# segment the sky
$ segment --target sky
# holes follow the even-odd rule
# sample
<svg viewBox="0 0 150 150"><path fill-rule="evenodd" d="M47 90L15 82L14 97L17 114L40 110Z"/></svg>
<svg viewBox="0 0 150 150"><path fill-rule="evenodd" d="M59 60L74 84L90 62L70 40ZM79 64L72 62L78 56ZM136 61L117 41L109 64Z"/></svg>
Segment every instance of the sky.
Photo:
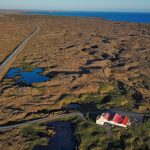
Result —
<svg viewBox="0 0 150 150"><path fill-rule="evenodd" d="M0 0L0 9L14 9L33 10L64 10L83 11L118 11L123 12L121 11L138 12L150 12L150 0Z"/></svg>

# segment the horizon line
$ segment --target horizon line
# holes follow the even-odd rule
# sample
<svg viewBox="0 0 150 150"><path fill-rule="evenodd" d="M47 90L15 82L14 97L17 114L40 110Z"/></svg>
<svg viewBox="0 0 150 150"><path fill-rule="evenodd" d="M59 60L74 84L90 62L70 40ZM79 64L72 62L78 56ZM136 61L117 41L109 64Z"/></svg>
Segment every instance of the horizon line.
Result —
<svg viewBox="0 0 150 150"><path fill-rule="evenodd" d="M124 11L115 10L117 11L113 10L52 10L44 9L46 10L42 9L11 9L7 8L9 9L5 8L0 8L0 12L1 10L6 11L21 11L19 12L26 11L24 12L29 11L34 11L49 12L116 12L120 13L118 12L123 13L127 13L125 12L132 13L150 13L150 11L146 10L144 11L138 10L140 11L134 10L130 11L132 10L122 10Z"/></svg>

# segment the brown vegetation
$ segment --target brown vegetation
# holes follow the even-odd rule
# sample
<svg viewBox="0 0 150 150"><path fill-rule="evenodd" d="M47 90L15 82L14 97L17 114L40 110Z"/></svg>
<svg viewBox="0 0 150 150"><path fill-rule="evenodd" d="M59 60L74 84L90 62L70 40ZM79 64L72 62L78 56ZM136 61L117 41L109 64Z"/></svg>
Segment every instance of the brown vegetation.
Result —
<svg viewBox="0 0 150 150"><path fill-rule="evenodd" d="M150 72L149 68L150 54L150 24L143 24L125 23L105 21L100 19L61 17L39 16L15 15L11 16L7 15L14 18L14 22L0 18L0 35L1 33L0 42L0 61L2 61L23 38L27 35L34 25L39 26L40 27L40 31L34 38L17 57L14 63L9 67L23 67L25 63L27 68L38 67L44 69L44 75L50 76L50 80L44 83L36 83L31 86L23 86L15 84L15 80L11 79L4 79L0 84L0 89L1 93L0 98L0 124L3 124L12 121L24 119L30 114L39 110L48 109L52 109L56 103L62 101L66 96L71 95L78 97L85 94L97 93L101 84L105 82L114 81L119 81L124 85L126 85L136 91L135 98L138 102L139 106L137 109L138 112L145 112L149 109L150 97L149 86L150 80L149 76Z"/></svg>

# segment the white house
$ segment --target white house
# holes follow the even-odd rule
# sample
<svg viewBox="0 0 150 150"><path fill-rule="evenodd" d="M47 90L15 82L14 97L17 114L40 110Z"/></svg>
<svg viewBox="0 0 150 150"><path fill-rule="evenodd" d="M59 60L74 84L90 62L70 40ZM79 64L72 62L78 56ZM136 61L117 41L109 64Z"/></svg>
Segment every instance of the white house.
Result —
<svg viewBox="0 0 150 150"><path fill-rule="evenodd" d="M125 127L125 129L128 125L132 124L130 122L130 120L127 116L123 116L119 114L115 114L105 113L101 114L103 115L98 116L96 120L96 124L103 125L106 123L107 123L118 126Z"/></svg>

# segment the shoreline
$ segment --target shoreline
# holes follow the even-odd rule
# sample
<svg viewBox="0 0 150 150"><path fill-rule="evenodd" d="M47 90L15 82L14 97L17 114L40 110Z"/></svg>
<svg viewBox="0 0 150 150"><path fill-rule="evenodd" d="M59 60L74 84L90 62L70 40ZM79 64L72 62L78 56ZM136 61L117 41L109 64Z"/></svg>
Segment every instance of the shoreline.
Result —
<svg viewBox="0 0 150 150"><path fill-rule="evenodd" d="M51 11L33 10L0 10L0 14L6 14L10 15L17 14L27 15L44 16L61 17L71 17L75 18L77 17L81 18L98 19L106 21L109 21L123 23L128 23L145 24L150 24L150 12L114 12L92 11ZM143 18L146 20L139 20L137 16L132 16L132 19L129 18L134 14L135 15L143 14L147 14L148 20L147 18ZM127 16L127 13L130 17L128 18L129 17L124 15L126 14ZM145 16L140 16L140 18L144 17ZM120 14L125 16L119 16ZM122 18L126 18L127 19L122 19ZM110 16L113 15L115 16Z"/></svg>

